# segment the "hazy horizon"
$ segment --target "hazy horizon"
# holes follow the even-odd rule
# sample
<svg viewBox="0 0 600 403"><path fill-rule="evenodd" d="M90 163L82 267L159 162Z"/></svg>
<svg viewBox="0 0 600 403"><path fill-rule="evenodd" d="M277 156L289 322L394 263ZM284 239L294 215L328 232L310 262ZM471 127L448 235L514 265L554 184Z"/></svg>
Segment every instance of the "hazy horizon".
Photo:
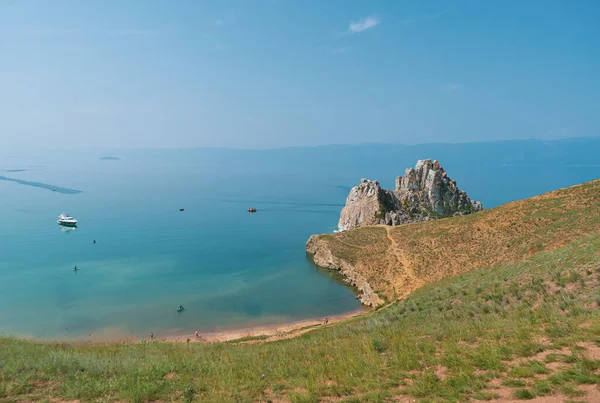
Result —
<svg viewBox="0 0 600 403"><path fill-rule="evenodd" d="M574 3L535 0L510 7L505 3L464 0L450 3L439 0L418 2L296 1L150 2L146 1L83 3L60 0L51 3L35 0L0 2L0 107L4 111L0 126L0 148L57 148L67 146L87 148L208 148L264 149L342 144L384 143L410 144L564 138L597 136L600 119L595 106L600 104L600 53L596 51L600 30L600 3L589 0Z"/></svg>
<svg viewBox="0 0 600 403"><path fill-rule="evenodd" d="M3 148L6 150L30 150L35 151L65 149L70 149L84 151L132 151L139 150L158 151L163 150L167 151L201 150L248 151L273 151L282 150L323 148L332 147L352 147L387 146L394 147L403 146L410 147L444 145L467 145L490 144L496 143L500 144L513 143L536 142L544 143L563 142L591 141L596 140L600 141L600 135L596 136L568 137L552 139L531 138L496 140L466 141L450 141L407 143L381 142L341 143L336 143L309 145L256 148L247 147L205 146L171 147L145 147L141 146L133 147L97 147L89 146L69 147L69 145L61 144L52 145L47 147L38 147L29 145L15 146L10 146ZM106 157L114 157L107 154Z"/></svg>

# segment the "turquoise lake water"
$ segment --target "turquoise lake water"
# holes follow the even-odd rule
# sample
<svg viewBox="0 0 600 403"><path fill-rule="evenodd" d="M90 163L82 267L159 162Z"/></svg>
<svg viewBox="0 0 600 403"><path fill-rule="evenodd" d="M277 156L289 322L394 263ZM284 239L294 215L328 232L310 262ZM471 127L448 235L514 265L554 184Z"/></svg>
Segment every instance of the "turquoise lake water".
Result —
<svg viewBox="0 0 600 403"><path fill-rule="evenodd" d="M364 175L391 187L395 177L419 158L430 157L436 150L414 148L393 160L368 148L341 148L328 149L295 149L260 152L225 150L157 151L75 151L57 156L54 152L0 152L0 334L47 338L87 338L89 333L96 337L116 338L128 336L143 337L152 331L156 337L192 333L195 328L207 332L226 328L276 324L301 319L319 318L361 309L353 290L342 283L335 273L316 268L305 255L305 242L310 234L334 231L349 189ZM522 167L492 162L475 170L464 158L449 158L445 165L453 179L486 207L599 177L599 166L534 166L521 176ZM75 231L63 231L55 222L61 212L71 213L81 223ZM260 209L255 215L247 213L248 206ZM359 161L353 156L367 153L368 158ZM175 311L179 304L186 306L183 314ZM490 173L504 175L490 182ZM71 271L75 264L81 271ZM121 159L102 159L115 156Z"/></svg>

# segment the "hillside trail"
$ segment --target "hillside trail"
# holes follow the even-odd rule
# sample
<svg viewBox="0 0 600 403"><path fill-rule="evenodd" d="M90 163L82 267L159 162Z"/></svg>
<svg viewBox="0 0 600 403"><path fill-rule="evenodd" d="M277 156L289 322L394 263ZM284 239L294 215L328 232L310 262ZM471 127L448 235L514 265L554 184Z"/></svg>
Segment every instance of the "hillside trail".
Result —
<svg viewBox="0 0 600 403"><path fill-rule="evenodd" d="M412 262L406 257L405 253L401 250L391 234L392 227L388 226L384 226L388 240L390 241L390 248L387 250L393 254L398 262L403 268L405 276L405 280L402 284L403 288L400 293L397 289L396 291L399 297L402 298L409 294L416 289L424 285L424 281L416 276L412 268Z"/></svg>

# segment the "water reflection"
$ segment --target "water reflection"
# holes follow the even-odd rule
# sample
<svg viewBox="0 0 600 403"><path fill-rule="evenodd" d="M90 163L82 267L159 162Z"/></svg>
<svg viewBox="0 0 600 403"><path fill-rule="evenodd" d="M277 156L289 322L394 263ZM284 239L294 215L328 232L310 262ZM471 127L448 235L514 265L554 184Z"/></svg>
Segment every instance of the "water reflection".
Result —
<svg viewBox="0 0 600 403"><path fill-rule="evenodd" d="M59 225L59 227L62 233L63 232L68 233L76 230L77 228L78 227L66 226Z"/></svg>

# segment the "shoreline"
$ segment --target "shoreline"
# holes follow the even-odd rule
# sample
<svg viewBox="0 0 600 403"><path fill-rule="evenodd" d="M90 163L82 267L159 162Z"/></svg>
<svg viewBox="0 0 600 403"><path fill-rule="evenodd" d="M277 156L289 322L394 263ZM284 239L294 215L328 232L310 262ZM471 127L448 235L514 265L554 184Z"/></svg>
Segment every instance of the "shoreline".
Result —
<svg viewBox="0 0 600 403"><path fill-rule="evenodd" d="M222 343L248 338L252 340L241 341L245 343L274 341L294 337L324 325L325 316L313 319L302 319L278 324L228 328L211 331L199 332L199 339L195 338L194 330L184 334L180 333L157 337L152 341L144 337L133 336L113 337L91 336L85 339L44 339L14 335L1 335L4 337L46 344L90 345L139 344L143 339L147 343L187 343L189 338L189 343L203 343L207 344ZM345 313L328 317L328 326L348 319L361 316L373 310L363 306L358 309Z"/></svg>
<svg viewBox="0 0 600 403"><path fill-rule="evenodd" d="M355 266L348 261L333 254L322 238L331 234L312 234L306 242L306 253L310 255L315 265L322 268L338 272L345 280L343 280L349 284L357 290L357 297L363 306L374 308L385 304L385 301L379 297L365 277L358 271ZM337 236L334 233L333 237Z"/></svg>
<svg viewBox="0 0 600 403"><path fill-rule="evenodd" d="M247 342L266 341L273 341L293 337L314 329L324 325L324 317L317 319L305 319L279 324L225 329L208 332L203 332L199 333L199 339L195 339L193 332L189 335L178 335L168 336L154 341L173 343L186 343L189 337L190 342L219 343L227 342L247 338L260 338ZM365 307L346 313L328 317L328 325L363 315L372 310Z"/></svg>

